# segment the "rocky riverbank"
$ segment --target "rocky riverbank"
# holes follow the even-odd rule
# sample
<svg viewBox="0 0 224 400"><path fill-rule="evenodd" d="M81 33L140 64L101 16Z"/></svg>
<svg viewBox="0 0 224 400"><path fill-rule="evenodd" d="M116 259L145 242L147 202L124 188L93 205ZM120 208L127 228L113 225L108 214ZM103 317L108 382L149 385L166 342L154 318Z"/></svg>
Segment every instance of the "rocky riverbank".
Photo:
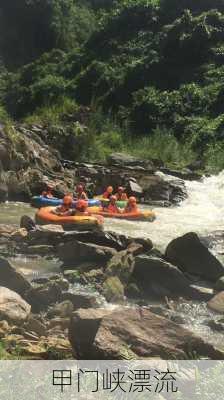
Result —
<svg viewBox="0 0 224 400"><path fill-rule="evenodd" d="M186 198L187 194L184 179L192 180L201 178L193 166L182 171L169 170L158 160L145 161L136 159L128 155L117 153L110 156L106 164L79 163L62 160L58 151L46 144L46 138L50 135L46 127L37 125L27 126L17 124L0 129L0 201L22 201L29 202L31 197L40 194L47 182L53 183L55 188L55 195L61 197L67 192L73 190L76 184L81 181L85 184L90 197L94 194L101 194L106 187L111 184L115 187L123 185L127 188L128 193L136 195L141 202L154 205L165 206L176 205Z"/></svg>
<svg viewBox="0 0 224 400"><path fill-rule="evenodd" d="M217 313L214 318L206 322L214 332L222 332L224 324L222 316L224 307L223 292L224 267L212 254L196 234L190 233L171 242L163 255L158 251L150 240L131 238L110 232L64 232L60 226L44 226L31 229L1 225L0 230L1 251L0 266L0 329L1 341L8 352L15 355L16 350L22 357L39 359L84 358L95 358L110 359L159 357L164 358L191 358L193 354L203 357L223 359L224 353L221 348L217 349L213 345L183 327L184 322L177 311L177 305L184 301L207 302L207 307ZM29 257L50 257L60 259L62 269L54 276L28 280L7 260L7 254L16 255L23 254ZM72 289L75 283L92 286L101 296L77 294ZM107 299L107 306L99 302L99 297ZM148 306L154 300L161 306Z"/></svg>

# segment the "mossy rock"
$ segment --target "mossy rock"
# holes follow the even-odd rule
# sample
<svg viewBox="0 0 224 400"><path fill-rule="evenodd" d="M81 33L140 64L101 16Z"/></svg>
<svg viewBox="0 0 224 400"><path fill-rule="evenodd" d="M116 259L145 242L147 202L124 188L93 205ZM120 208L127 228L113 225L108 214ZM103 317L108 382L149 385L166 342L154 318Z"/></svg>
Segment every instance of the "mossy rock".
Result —
<svg viewBox="0 0 224 400"><path fill-rule="evenodd" d="M108 277L104 283L103 286L103 294L108 302L118 302L123 301L124 297L124 287L119 278L114 276L112 277Z"/></svg>

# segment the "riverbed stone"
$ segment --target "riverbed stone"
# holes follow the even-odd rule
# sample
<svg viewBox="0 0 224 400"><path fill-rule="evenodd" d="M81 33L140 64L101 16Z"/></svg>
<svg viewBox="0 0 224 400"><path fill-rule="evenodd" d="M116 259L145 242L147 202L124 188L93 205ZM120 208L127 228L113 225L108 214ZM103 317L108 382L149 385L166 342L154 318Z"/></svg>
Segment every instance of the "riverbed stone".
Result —
<svg viewBox="0 0 224 400"><path fill-rule="evenodd" d="M72 314L74 310L74 306L72 302L70 300L66 300L62 302L58 304L57 304L48 311L48 317L52 318L53 317L57 316L65 318L67 317L71 317Z"/></svg>
<svg viewBox="0 0 224 400"><path fill-rule="evenodd" d="M186 234L183 236L173 240L168 246L166 250L166 257L168 261L175 265L184 272L199 276L205 279L207 279L215 282L222 276L224 275L224 268L220 261L216 259L214 255L208 250L200 240L196 233L191 232Z"/></svg>
<svg viewBox="0 0 224 400"><path fill-rule="evenodd" d="M189 299L199 299L203 298L203 294L201 294L195 289L190 287L190 282L178 268L164 260L156 256L149 254L150 255L145 254L136 257L132 278L142 290L142 291L147 298L155 297L163 298L167 296L171 298L183 297Z"/></svg>
<svg viewBox="0 0 224 400"><path fill-rule="evenodd" d="M208 307L212 310L218 313L224 314L224 291L222 291L214 296L208 303Z"/></svg>
<svg viewBox="0 0 224 400"><path fill-rule="evenodd" d="M224 289L224 276L223 276L219 278L214 287L214 290L220 292L218 291L223 291Z"/></svg>
<svg viewBox="0 0 224 400"><path fill-rule="evenodd" d="M30 290L26 292L26 299L32 307L32 312L37 313L46 309L49 305L54 304L60 301L61 300L62 292L60 285L59 285L55 282L50 282L48 283L43 285L39 285L39 286L35 288L31 288Z"/></svg>
<svg viewBox="0 0 224 400"><path fill-rule="evenodd" d="M224 353L216 349L210 344L206 342L189 331L167 319L154 314L147 310L141 310L138 308L120 308L113 311L101 312L97 310L81 310L74 313L71 322L69 333L70 341L76 354L80 357L85 358L113 360L127 358L147 359L154 357L159 357L163 359L184 359L194 352L200 357L208 357L214 359L223 359Z"/></svg>
<svg viewBox="0 0 224 400"><path fill-rule="evenodd" d="M124 287L120 280L117 276L110 276L112 277L108 277L103 284L103 294L108 302L118 303L124 300Z"/></svg>
<svg viewBox="0 0 224 400"><path fill-rule="evenodd" d="M35 333L39 336L47 336L47 331L46 326L42 323L36 318L33 316L31 316L26 323L24 327L27 330L25 331L30 331Z"/></svg>
<svg viewBox="0 0 224 400"><path fill-rule="evenodd" d="M11 290L16 292L21 295L22 295L28 290L31 288L31 285L26 278L11 265L8 260L4 258L0 258L0 285L6 287Z"/></svg>
<svg viewBox="0 0 224 400"><path fill-rule="evenodd" d="M109 247L101 246L95 244L89 243L85 243L77 241L70 241L72 242L64 243L58 246L58 256L62 262L63 261L66 266L71 266L75 268L79 267L83 264L86 264L91 269L90 267L95 267L99 265L104 266L110 258L111 258L116 254L116 250Z"/></svg>
<svg viewBox="0 0 224 400"><path fill-rule="evenodd" d="M134 268L134 264L135 260L133 254L127 250L122 250L124 251L119 252L113 256L109 262L108 261L105 273L108 276L115 276L119 278L123 283L128 283L129 281Z"/></svg>
<svg viewBox="0 0 224 400"><path fill-rule="evenodd" d="M78 308L85 309L90 308L94 308L98 306L98 304L96 296L89 294L77 294L69 292L66 292L61 295L61 299L63 302L66 301L70 301L73 305L75 310L80 309Z"/></svg>
<svg viewBox="0 0 224 400"><path fill-rule="evenodd" d="M31 307L19 294L7 288L1 286L0 289L0 318L9 322L13 322L17 324L20 324L24 322L28 317L30 315Z"/></svg>

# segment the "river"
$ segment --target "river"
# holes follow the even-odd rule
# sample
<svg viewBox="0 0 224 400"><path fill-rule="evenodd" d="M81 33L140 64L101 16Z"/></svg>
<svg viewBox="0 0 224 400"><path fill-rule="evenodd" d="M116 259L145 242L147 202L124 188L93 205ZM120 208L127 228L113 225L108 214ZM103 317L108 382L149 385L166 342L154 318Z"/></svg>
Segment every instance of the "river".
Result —
<svg viewBox="0 0 224 400"><path fill-rule="evenodd" d="M224 171L218 175L205 178L200 182L186 182L188 197L179 207L165 208L154 208L157 218L154 223L113 220L109 219L105 220L105 229L134 237L139 237L150 238L156 247L163 251L171 240L188 232L193 231L203 235L219 230L223 230L224 224ZM179 315L185 318L187 327L209 340L223 347L223 334L214 333L206 326L205 321L214 317L213 313L208 310L205 304L199 304L193 303L183 303L177 305ZM15 266L28 277L33 278L43 274L48 275L58 272L60 265L57 260L46 259L36 257L34 258L19 257L11 260ZM18 224L21 216L25 214L34 217L35 213L34 209L28 205L23 203L7 203L0 206L0 223L11 224ZM72 290L82 290L87 291L90 289L77 287Z"/></svg>

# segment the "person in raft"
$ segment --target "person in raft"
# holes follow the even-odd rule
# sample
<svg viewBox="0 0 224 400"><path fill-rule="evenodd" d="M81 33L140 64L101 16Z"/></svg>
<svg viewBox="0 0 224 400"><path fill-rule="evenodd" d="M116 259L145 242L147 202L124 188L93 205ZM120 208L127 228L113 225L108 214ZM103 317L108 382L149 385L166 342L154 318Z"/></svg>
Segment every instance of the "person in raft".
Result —
<svg viewBox="0 0 224 400"><path fill-rule="evenodd" d="M85 215L89 215L87 208L88 208L88 202L84 200L80 199L82 200L78 200L76 204L76 210L75 208L74 213L73 215L80 216Z"/></svg>
<svg viewBox="0 0 224 400"><path fill-rule="evenodd" d="M117 207L116 203L117 199L115 195L112 195L110 198L110 202L106 210L107 212L112 214L116 214L121 212L119 208Z"/></svg>
<svg viewBox="0 0 224 400"><path fill-rule="evenodd" d="M125 194L125 190L124 188L120 186L119 188L118 186L117 192L115 196L116 196L117 201L127 201L128 199L128 197L126 193Z"/></svg>
<svg viewBox="0 0 224 400"><path fill-rule="evenodd" d="M135 213L139 211L137 206L137 202L136 198L132 196L132 197L129 198L128 201L127 205L124 210L124 213Z"/></svg>
<svg viewBox="0 0 224 400"><path fill-rule="evenodd" d="M108 186L105 192L104 192L102 197L104 198L102 199L110 199L113 194L113 188L112 186Z"/></svg>
<svg viewBox="0 0 224 400"><path fill-rule="evenodd" d="M74 215L74 209L72 209L73 197L70 195L65 195L63 199L63 204L57 207L53 210L52 211L53 214L60 216L70 216Z"/></svg>
<svg viewBox="0 0 224 400"><path fill-rule="evenodd" d="M41 196L45 198L52 199L54 197L53 192L53 186L49 184L46 186L46 190L44 190L41 195Z"/></svg>
<svg viewBox="0 0 224 400"><path fill-rule="evenodd" d="M78 200L88 200L88 197L84 190L84 189L83 185L79 184L76 188L76 191L74 195L74 198Z"/></svg>

